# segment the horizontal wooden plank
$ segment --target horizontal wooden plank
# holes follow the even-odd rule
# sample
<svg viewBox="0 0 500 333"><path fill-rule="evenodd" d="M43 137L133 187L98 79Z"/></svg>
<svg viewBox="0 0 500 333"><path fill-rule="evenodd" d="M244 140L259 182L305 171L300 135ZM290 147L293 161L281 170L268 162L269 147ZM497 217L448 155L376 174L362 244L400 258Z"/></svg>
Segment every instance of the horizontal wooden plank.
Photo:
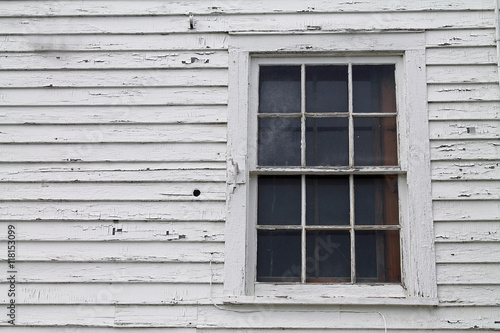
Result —
<svg viewBox="0 0 500 333"><path fill-rule="evenodd" d="M177 69L196 68L200 69L221 68L227 68L228 64L228 55L227 51L188 51L182 50L170 52L164 51L125 51L99 52L101 51L70 52L66 51L42 52L35 53L31 52L25 53L0 53L0 69L5 70L54 70L61 69L74 70L85 69L89 70L94 69Z"/></svg>
<svg viewBox="0 0 500 333"><path fill-rule="evenodd" d="M455 120L483 120L500 119L500 102L481 102L471 101L473 102L459 103L428 103L429 111L429 119Z"/></svg>
<svg viewBox="0 0 500 333"><path fill-rule="evenodd" d="M452 222L457 221L495 221L500 219L500 201L435 201L433 204L433 215L435 221L448 221Z"/></svg>
<svg viewBox="0 0 500 333"><path fill-rule="evenodd" d="M96 125L0 125L0 143L98 143L171 142L226 142L226 138L227 128L225 124L201 124L133 125L119 123L107 125L102 124Z"/></svg>
<svg viewBox="0 0 500 333"><path fill-rule="evenodd" d="M40 52L63 51L120 51L124 50L131 51L153 51L166 50L170 51L181 50L223 50L227 49L227 34L183 34L151 35L106 35L104 34L96 35L16 35L3 37L2 46L3 52Z"/></svg>
<svg viewBox="0 0 500 333"><path fill-rule="evenodd" d="M104 106L35 106L17 107L16 106L4 107L0 106L0 124L78 124L93 124L126 123L130 124L137 123L157 124L182 123L196 124L197 123L227 123L227 105L211 105L167 106L163 105L149 106L116 105Z"/></svg>
<svg viewBox="0 0 500 333"><path fill-rule="evenodd" d="M493 10L494 6L491 1L483 0L443 0L439 1L427 0L412 2L401 0L387 0L381 3L375 1L363 2L343 2L323 0L319 1L310 1L293 2L282 0L259 0L248 3L244 2L229 2L221 0L212 1L208 3L203 1L199 2L180 1L166 4L159 0L149 0L143 1L139 4L123 0L104 3L95 0L82 3L75 3L71 1L12 1L5 4L0 11L0 16L81 16L136 15L140 14L149 16L160 15L185 15L190 12L197 14L267 13L272 12L344 12L401 11L433 11L468 10Z"/></svg>
<svg viewBox="0 0 500 333"><path fill-rule="evenodd" d="M452 160L470 160L477 161L492 160L496 161L500 155L500 143L496 140L478 140L474 141L470 140L466 141L439 141L431 141L431 160L435 161Z"/></svg>
<svg viewBox="0 0 500 333"><path fill-rule="evenodd" d="M16 305L29 304L111 304L182 304L200 302L209 302L209 297L222 297L223 288L222 284L213 284L211 290L209 284L203 284L191 283L187 284L177 283L173 284L157 283L59 283L17 283L16 288ZM4 282L0 286L0 304L9 302L8 294L9 284Z"/></svg>
<svg viewBox="0 0 500 333"><path fill-rule="evenodd" d="M40 321L37 321L36 328L36 333L93 333L96 329L96 325L86 327L82 326L52 326L48 327L38 326L44 323ZM165 328L140 328L131 328L121 329L119 330L128 333L165 333ZM33 333L34 329L33 326L24 326L17 325L9 327L10 330L15 333ZM169 333L199 333L199 331L195 328L169 328ZM118 328L114 327L103 327L98 328L100 333L116 333ZM437 331L434 333L443 333ZM84 310L81 307L80 310ZM414 332L406 332L410 333Z"/></svg>
<svg viewBox="0 0 500 333"><path fill-rule="evenodd" d="M477 161L463 162L436 161L431 163L432 179L435 180L500 180L500 162L475 162Z"/></svg>
<svg viewBox="0 0 500 333"><path fill-rule="evenodd" d="M52 202L34 201L32 202L3 202L0 207L0 221L26 220L30 221L41 220L71 220L75 221L88 220L117 220L121 221L134 220L190 221L223 221L226 213L225 202L187 201L181 202L177 201L167 202L160 201L152 202L111 202Z"/></svg>
<svg viewBox="0 0 500 333"><path fill-rule="evenodd" d="M20 87L25 88L48 87L160 87L175 86L179 87L184 86L194 87L207 86L227 86L228 77L226 69L149 69L133 70L129 69L125 70L56 70L0 71L0 88L13 88Z"/></svg>
<svg viewBox="0 0 500 333"><path fill-rule="evenodd" d="M174 263L178 262L185 263L200 263L205 262L222 263L224 256L224 243L220 242L180 242L182 243L159 241L155 242L149 241L146 247L143 242L77 242L73 241L67 242L30 242L16 241L16 262L111 262L151 262ZM7 261L7 250L0 254L0 260ZM7 241L0 241L0 246L7 248Z"/></svg>
<svg viewBox="0 0 500 333"><path fill-rule="evenodd" d="M147 88L139 87L124 87L122 88L36 88L0 89L0 98L4 106L69 105L104 105L108 106L119 105L162 105L227 104L227 87L151 87Z"/></svg>
<svg viewBox="0 0 500 333"><path fill-rule="evenodd" d="M222 264L216 263L209 264L207 263L124 263L118 262L96 263L81 263L67 262L63 263L51 262L16 262L16 268L18 272L17 277L17 281L21 283L27 282L31 283L35 282L62 283L76 282L97 283L126 282L171 283L209 283L211 278L213 282L220 283L222 280L223 269Z"/></svg>
<svg viewBox="0 0 500 333"><path fill-rule="evenodd" d="M428 86L428 102L445 102L468 101L489 101L491 100L496 101L500 100L500 91L497 84L438 84L436 85L432 84Z"/></svg>
<svg viewBox="0 0 500 333"><path fill-rule="evenodd" d="M183 163L174 162L138 163L71 163L29 163L25 164L19 163L0 164L0 182L142 182L146 181L163 182L226 182L226 163L222 162L200 163L191 162Z"/></svg>
<svg viewBox="0 0 500 333"><path fill-rule="evenodd" d="M489 284L498 285L499 282L498 277L498 273L500 269L500 264L495 263L481 264L460 264L455 263L451 264L437 264L437 278L438 284Z"/></svg>
<svg viewBox="0 0 500 333"><path fill-rule="evenodd" d="M448 139L458 140L477 139L493 139L500 138L500 120L475 121L471 120L465 121L443 121L432 121L429 123L430 129L430 135L431 139L441 139L439 140Z"/></svg>
<svg viewBox="0 0 500 333"><path fill-rule="evenodd" d="M176 243L189 242L220 242L224 240L224 222L199 222L195 221L185 222L119 221L71 221L57 222L39 221L27 222L20 220L0 221L0 239L7 239L8 225L14 225L16 232L16 240L22 242L38 242L71 241L80 242L85 241L94 242L98 241L111 242L172 242Z"/></svg>
<svg viewBox="0 0 500 333"><path fill-rule="evenodd" d="M15 144L2 145L0 148L0 162L102 162L106 161L127 162L143 162L147 161L170 162L201 162L205 161L209 162L224 161L225 159L226 143L149 143L137 144L117 143L115 144Z"/></svg>
<svg viewBox="0 0 500 333"><path fill-rule="evenodd" d="M428 65L426 71L428 83L439 83L443 84L452 83L497 83L499 79L498 75L497 66L493 65L481 65L459 66L448 65L438 66Z"/></svg>
<svg viewBox="0 0 500 333"><path fill-rule="evenodd" d="M459 30L435 30L426 32L426 43L427 47L460 47L495 46L496 44L495 29L481 29Z"/></svg>
<svg viewBox="0 0 500 333"><path fill-rule="evenodd" d="M446 305L467 306L500 306L500 297L491 297L500 294L500 285L483 285L485 286L477 285L442 285L438 287L438 297L441 303Z"/></svg>
<svg viewBox="0 0 500 333"><path fill-rule="evenodd" d="M436 242L500 242L500 221L492 221L488 222L476 221L472 221L468 222L434 222L434 230Z"/></svg>
<svg viewBox="0 0 500 333"><path fill-rule="evenodd" d="M68 200L75 201L171 201L225 201L226 197L226 182L211 182L195 183L175 182L163 183L159 182L125 183L81 183L77 182L67 183L0 183L0 201L47 200L54 201ZM194 190L199 190L198 197L193 194Z"/></svg>
<svg viewBox="0 0 500 333"><path fill-rule="evenodd" d="M321 13L269 13L265 15L256 14L208 15L195 15L195 25L196 33L234 31L305 31L313 29L322 31L383 30L414 29L431 29L490 28L494 27L494 11L413 12L399 11L384 13L355 13L337 12L325 14ZM184 12L183 15L171 15L166 20L164 16L118 16L111 19L103 16L57 17L45 17L31 18L27 17L3 18L0 22L0 30L4 35L18 34L119 34L186 33L191 32L189 21Z"/></svg>
<svg viewBox="0 0 500 333"><path fill-rule="evenodd" d="M497 58L496 47L458 47L454 48L431 48L426 50L426 65L468 65L491 64L496 64Z"/></svg>
<svg viewBox="0 0 500 333"><path fill-rule="evenodd" d="M500 200L500 182L496 181L480 181L470 180L466 181L458 180L452 181L435 181L432 185L432 196L434 200L464 200L468 199L473 200Z"/></svg>
<svg viewBox="0 0 500 333"><path fill-rule="evenodd" d="M436 262L439 263L500 263L500 242L462 243L455 243L448 242L444 243L437 243L435 248L436 252Z"/></svg>

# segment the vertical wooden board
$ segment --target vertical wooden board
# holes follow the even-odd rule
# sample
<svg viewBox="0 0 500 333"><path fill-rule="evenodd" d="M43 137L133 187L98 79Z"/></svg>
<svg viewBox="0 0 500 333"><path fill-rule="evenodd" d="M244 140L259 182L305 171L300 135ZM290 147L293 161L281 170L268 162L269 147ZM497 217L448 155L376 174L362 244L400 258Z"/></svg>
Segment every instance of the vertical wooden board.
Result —
<svg viewBox="0 0 500 333"><path fill-rule="evenodd" d="M479 221L470 221L466 222L460 221L452 221L448 222L435 222L434 226L436 242L500 242L500 221L491 221L487 222Z"/></svg>
<svg viewBox="0 0 500 333"><path fill-rule="evenodd" d="M207 283L203 284L193 283L176 283L172 284L160 283L145 283L31 283L20 283L16 286L18 291L16 299L17 304L107 304L167 304L191 304L199 302L209 302L210 297L222 297L222 284L218 283L211 286ZM8 291L9 283L1 283L0 288L0 302L4 304L9 302Z"/></svg>
<svg viewBox="0 0 500 333"><path fill-rule="evenodd" d="M35 242L42 241L65 241L84 242L88 241L143 242L216 242L224 242L224 222L201 222L197 221L181 222L131 221L55 221L51 222L45 221L38 221L30 222L19 220L0 221L0 239L7 239L8 225L14 225L16 232L16 240L21 241L31 241Z"/></svg>
<svg viewBox="0 0 500 333"><path fill-rule="evenodd" d="M435 221L495 221L500 219L500 201L435 201L433 204L433 213Z"/></svg>
<svg viewBox="0 0 500 333"><path fill-rule="evenodd" d="M442 161L432 162L432 179L435 180L500 180L500 162L490 161L481 162L479 161L462 162Z"/></svg>
<svg viewBox="0 0 500 333"><path fill-rule="evenodd" d="M201 50L197 51L176 50L172 51L117 50L108 52L94 51L79 52L63 51L25 52L15 53L17 52L0 53L0 69L7 70L37 70L60 69L76 70L81 69L160 69L193 68L227 68L228 64L228 51Z"/></svg>

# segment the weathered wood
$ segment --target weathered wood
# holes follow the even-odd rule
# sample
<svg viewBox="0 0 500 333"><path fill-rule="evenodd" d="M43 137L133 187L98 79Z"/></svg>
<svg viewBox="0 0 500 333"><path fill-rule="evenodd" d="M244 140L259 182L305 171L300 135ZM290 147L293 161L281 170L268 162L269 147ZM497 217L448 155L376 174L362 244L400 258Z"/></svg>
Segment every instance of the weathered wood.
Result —
<svg viewBox="0 0 500 333"><path fill-rule="evenodd" d="M227 51L190 51L178 50L170 52L166 51L132 51L121 50L121 51L103 52L95 51L77 52L59 51L49 52L5 53L0 53L0 68L4 70L49 70L66 69L71 70L84 69L88 70L95 69L149 69L204 68L227 68L228 56Z"/></svg>
<svg viewBox="0 0 500 333"><path fill-rule="evenodd" d="M227 38L226 34L183 34L159 35L113 35L98 34L94 35L17 35L5 37L2 43L2 52L39 52L62 51L121 51L119 50L135 51L146 50L150 51L167 50L171 51L180 50L223 50L227 49Z"/></svg>
<svg viewBox="0 0 500 333"><path fill-rule="evenodd" d="M494 242L468 243L466 244L460 243L445 242L436 244L436 260L437 264L444 263L500 263L500 242Z"/></svg>
<svg viewBox="0 0 500 333"><path fill-rule="evenodd" d="M126 263L116 262L94 263L78 263L72 262L68 263L46 262L19 262L16 265L18 271L23 273L18 275L18 282L23 283L27 282L30 283L67 283L71 282L84 283L138 282L159 283L184 283L188 281L191 283L209 283L212 276L213 282L220 283L222 280L222 264L216 263L212 263L212 267L207 263Z"/></svg>
<svg viewBox="0 0 500 333"><path fill-rule="evenodd" d="M432 188L432 195L434 200L464 200L468 199L473 200L500 200L500 182L496 181L461 181L455 180L457 181L434 181Z"/></svg>
<svg viewBox="0 0 500 333"><path fill-rule="evenodd" d="M496 101L500 100L500 92L498 88L498 84L441 84L435 85L433 84L428 86L428 98L429 102L444 102L467 101Z"/></svg>
<svg viewBox="0 0 500 333"><path fill-rule="evenodd" d="M497 71L497 66L491 65L481 65L459 66L448 65L440 66L429 65L426 70L427 76L427 82L436 84L437 83L445 84L454 83L497 83L499 79Z"/></svg>
<svg viewBox="0 0 500 333"><path fill-rule="evenodd" d="M194 202L201 201L225 201L226 193L226 182L221 182L215 183L211 182L195 183L173 182L165 183L157 182L125 183L81 183L77 182L67 183L0 183L0 201L47 200L54 201L68 200L75 201L116 201L190 201ZM195 188L201 192L197 197L192 194Z"/></svg>
<svg viewBox="0 0 500 333"><path fill-rule="evenodd" d="M486 140L464 141L431 141L431 161L456 160L465 160L480 161L491 160L496 161L500 155L500 143L496 140Z"/></svg>
<svg viewBox="0 0 500 333"><path fill-rule="evenodd" d="M43 333L92 333L96 331L96 326L87 326L87 327L79 325L77 326L66 325L66 326L60 325L62 326L52 326L48 327L36 326L36 332ZM166 329L162 328L126 328L127 333L164 333ZM12 332L17 333L33 333L33 327L27 326L21 326L17 325L9 328ZM199 331L195 328L169 328L169 333L199 333ZM98 327L99 332L106 333L115 333L117 330L117 328L109 327ZM84 309L80 307L80 311L84 311ZM436 331L436 333L444 333L440 332ZM363 331L358 333L364 333ZM413 333L412 331L407 333Z"/></svg>
<svg viewBox="0 0 500 333"><path fill-rule="evenodd" d="M31 163L27 164L19 163L0 164L0 182L142 182L146 181L163 182L222 182L226 181L225 163L213 162L197 163L193 162L181 163L176 162L134 163L68 163Z"/></svg>
<svg viewBox="0 0 500 333"><path fill-rule="evenodd" d="M500 119L500 102L481 102L471 101L464 103L429 103L429 119L455 120L483 120Z"/></svg>
<svg viewBox="0 0 500 333"><path fill-rule="evenodd" d="M354 13L340 12L326 14L320 13L268 13L264 15L257 14L207 15L195 15L195 27L197 33L232 31L306 31L310 30L333 31L426 29L494 28L494 11L474 11L426 12L399 12ZM56 17L18 18L3 18L0 22L0 30L4 35L33 34L102 34L177 33L186 33L191 32L188 20L185 15L171 15L167 19L163 16L116 16L111 20L105 16Z"/></svg>
<svg viewBox="0 0 500 333"><path fill-rule="evenodd" d="M227 87L151 87L147 88L139 87L124 87L122 88L37 88L0 89L0 98L4 106L32 106L39 105L43 106L72 105L104 105L108 106L121 105L160 105L227 104ZM30 96L29 100L26 96Z"/></svg>
<svg viewBox="0 0 500 333"><path fill-rule="evenodd" d="M224 244L220 242L181 242L183 243L161 241L157 242L149 241L146 246L143 242L77 242L73 241L65 242L28 242L18 241L16 249L16 262L28 262L32 261L41 262L129 262L186 263L196 263L207 262L222 263L224 256ZM0 254L0 260L7 261L7 252ZM1 241L0 246L7 248L7 241ZM114 233L123 233L122 230Z"/></svg>
<svg viewBox="0 0 500 333"><path fill-rule="evenodd" d="M16 229L16 240L23 242L51 242L56 241L95 242L99 241L110 242L162 242L166 241L178 243L189 242L219 242L224 241L224 223L220 221L214 222L199 222L195 221L183 222L176 222L114 221L38 221L9 220L0 223L0 239L7 239L8 225L14 225Z"/></svg>
<svg viewBox="0 0 500 333"><path fill-rule="evenodd" d="M435 180L500 180L500 162L479 162L474 161L466 162L461 162L437 161L432 163L432 179Z"/></svg>
<svg viewBox="0 0 500 333"><path fill-rule="evenodd" d="M143 142L226 142L226 134L227 130L225 124L198 124L138 125L120 124L104 125L22 125L16 126L10 125L4 126L0 125L0 143L116 143L129 142L127 143Z"/></svg>
<svg viewBox="0 0 500 333"><path fill-rule="evenodd" d="M438 287L438 294L441 303L446 305L467 306L500 306L500 298L493 295L500 295L500 286L496 285L442 285Z"/></svg>
<svg viewBox="0 0 500 333"><path fill-rule="evenodd" d="M468 65L491 64L496 64L497 60L497 52L496 47L457 47L455 48L431 48L426 50L426 64L431 65Z"/></svg>
<svg viewBox="0 0 500 333"><path fill-rule="evenodd" d="M158 283L59 283L19 283L17 287L16 304L23 304L139 304L193 304L197 302L209 302L210 296L217 298L222 296L222 285L218 283L212 285L211 291L209 284L189 283L185 284L179 283L172 284ZM9 303L8 294L9 284L4 283L0 285L0 303Z"/></svg>
<svg viewBox="0 0 500 333"><path fill-rule="evenodd" d="M458 222L436 222L434 226L436 242L500 242L500 222L496 221L485 222L479 221L471 221L466 223L456 221ZM467 248L467 245L463 246Z"/></svg>
<svg viewBox="0 0 500 333"><path fill-rule="evenodd" d="M5 88L58 87L142 87L146 86L150 87L185 86L191 87L212 86L227 86L227 71L223 69L152 69L132 70L129 69L125 70L77 70L65 71L59 70L31 71L0 71L0 87Z"/></svg>
<svg viewBox="0 0 500 333"><path fill-rule="evenodd" d="M469 30L435 30L426 32L426 43L427 47L462 47L469 46L473 47L482 46L495 46L496 44L495 29L473 29Z"/></svg>
<svg viewBox="0 0 500 333"><path fill-rule="evenodd" d="M120 143L114 144L11 144L0 146L0 161L5 162L107 162L111 161L116 162L142 162L147 161L170 162L210 162L225 161L226 143Z"/></svg>
<svg viewBox="0 0 500 333"><path fill-rule="evenodd" d="M71 220L75 221L88 220L106 220L110 221L115 220L151 220L174 221L222 221L225 217L225 202L205 202L181 201L165 202L160 201L152 202L109 202L52 202L34 201L32 202L3 202L0 208L0 221L27 220L27 221L44 220Z"/></svg>
<svg viewBox="0 0 500 333"><path fill-rule="evenodd" d="M469 264L460 264L455 263L451 264L437 264L437 274L438 284L489 284L498 285L498 273L500 268L500 264L496 263L481 264L477 263Z"/></svg>
<svg viewBox="0 0 500 333"><path fill-rule="evenodd" d="M460 140L467 139L495 139L500 138L500 121L488 120L490 121L432 121L429 123L430 127L430 139L437 139L441 140L446 139Z"/></svg>
<svg viewBox="0 0 500 333"><path fill-rule="evenodd" d="M117 105L101 106L52 106L48 107L40 106L16 107L17 106L5 107L0 106L0 124L22 124L26 123L33 124L93 124L126 123L158 124L181 123L193 124L200 123L223 123L227 122L227 106L223 105L187 105L166 106L162 105L150 106Z"/></svg>
<svg viewBox="0 0 500 333"><path fill-rule="evenodd" d="M495 221L500 219L500 201L435 201L433 204L433 215L435 221L448 221L452 222L465 221Z"/></svg>
<svg viewBox="0 0 500 333"><path fill-rule="evenodd" d="M24 17L31 16L89 16L136 15L140 13L147 16L162 15L185 15L190 12L197 14L267 13L272 12L280 13L285 12L336 12L407 11L426 11L477 10L493 10L494 6L491 1L483 0L443 0L438 2L431 0L424 0L414 3L401 0L392 0L381 3L375 1L363 2L344 2L323 0L319 1L310 1L293 2L282 0L257 0L250 3L240 2L229 2L220 0L208 2L202 1L193 3L188 1L179 1L167 4L162 1L156 0L141 1L141 5L124 0L105 3L95 0L77 4L71 1L35 1L14 1L4 4L0 11L0 16L20 16Z"/></svg>

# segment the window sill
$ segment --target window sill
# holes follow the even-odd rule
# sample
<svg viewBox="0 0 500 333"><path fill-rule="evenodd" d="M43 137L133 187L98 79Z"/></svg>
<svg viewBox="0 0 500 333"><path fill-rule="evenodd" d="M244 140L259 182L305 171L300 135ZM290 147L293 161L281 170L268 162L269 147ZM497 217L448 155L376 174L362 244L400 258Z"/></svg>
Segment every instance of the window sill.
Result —
<svg viewBox="0 0 500 333"><path fill-rule="evenodd" d="M434 306L438 305L438 298L411 297L405 297L401 298L393 297L345 297L341 296L321 297L310 297L306 298L289 296L227 296L222 299L223 304L228 305L255 305L259 304L268 305L389 305L412 306Z"/></svg>

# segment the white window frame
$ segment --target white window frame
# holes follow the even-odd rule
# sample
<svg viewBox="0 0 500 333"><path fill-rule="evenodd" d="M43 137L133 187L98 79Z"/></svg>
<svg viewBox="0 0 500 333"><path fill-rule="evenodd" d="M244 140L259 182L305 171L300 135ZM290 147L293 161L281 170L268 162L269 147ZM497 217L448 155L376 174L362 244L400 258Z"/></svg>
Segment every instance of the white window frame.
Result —
<svg viewBox="0 0 500 333"><path fill-rule="evenodd" d="M330 34L270 35L230 34L229 51L228 167L228 187L224 287L226 303L290 303L389 304L437 305L437 292L432 220L429 146L425 64L425 40L423 32L409 33L365 34ZM401 233L402 284L305 284L255 283L256 259L256 234L255 230L256 194L256 181L250 180L250 173L256 170L257 132L257 120L256 109L258 94L256 87L258 80L256 67L261 63L297 64L305 61L323 63L361 63L365 64L396 63L396 84L398 103L398 122L400 173L398 182L400 199Z"/></svg>

